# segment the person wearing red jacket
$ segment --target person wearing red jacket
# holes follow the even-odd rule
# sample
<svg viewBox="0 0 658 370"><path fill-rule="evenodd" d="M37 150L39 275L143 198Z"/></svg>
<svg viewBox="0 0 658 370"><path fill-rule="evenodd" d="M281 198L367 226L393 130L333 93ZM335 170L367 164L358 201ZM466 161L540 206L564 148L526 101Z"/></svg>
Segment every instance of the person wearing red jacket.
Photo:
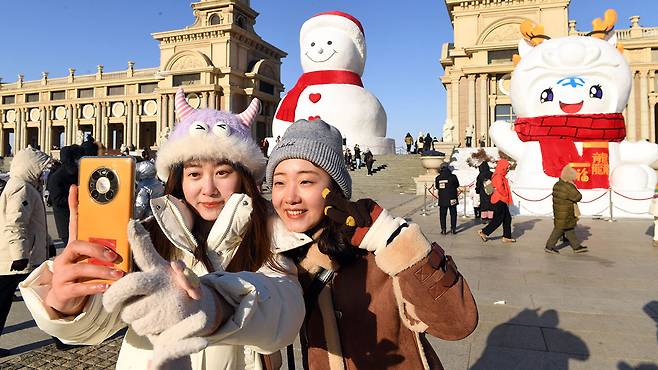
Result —
<svg viewBox="0 0 658 370"><path fill-rule="evenodd" d="M500 159L497 163L497 165L492 176L492 183L494 191L491 197L491 202L493 206L494 216L492 221L483 229L478 231L479 236L485 243L488 239L490 234L498 228L502 223L503 227L503 236L502 241L508 243L516 242L511 233L511 215L508 205L512 203L512 196L508 181L506 177L510 167L510 162L504 159Z"/></svg>

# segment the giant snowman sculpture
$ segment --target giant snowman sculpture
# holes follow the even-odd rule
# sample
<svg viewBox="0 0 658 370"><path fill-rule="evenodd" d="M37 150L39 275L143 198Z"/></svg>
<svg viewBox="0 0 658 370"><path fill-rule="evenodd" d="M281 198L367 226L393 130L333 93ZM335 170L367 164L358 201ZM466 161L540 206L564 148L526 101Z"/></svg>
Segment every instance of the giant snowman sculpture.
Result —
<svg viewBox="0 0 658 370"><path fill-rule="evenodd" d="M394 140L386 138L387 119L386 114L380 102L374 95L364 88L361 79L364 70L366 58L366 46L364 30L360 22L352 16L343 12L333 11L318 14L305 22L302 26L300 33L301 63L304 73L279 104L272 126L273 137L282 136L291 123L297 120L319 118L339 129L349 147L359 144L362 149L370 148L373 154L386 154L394 152Z"/></svg>
<svg viewBox="0 0 658 370"><path fill-rule="evenodd" d="M518 163L510 185L515 193L515 202L521 214L551 214L551 199L547 195L557 179L564 164L571 164L579 174L576 184L583 194L583 202L579 205L584 215L608 215L611 201L615 216L641 216L647 213L656 182L656 173L648 166L658 159L658 145L647 142L631 142L627 140L624 118L621 113L626 105L631 87L631 72L612 31L617 14L612 10L607 10L604 18L593 21L594 29L589 36L572 36L553 39L541 34L544 28L526 21L521 26L523 37L518 46L520 57L514 60L517 64L511 78L511 100L517 119L513 125L507 122L495 122L490 129L490 135L494 144Z"/></svg>

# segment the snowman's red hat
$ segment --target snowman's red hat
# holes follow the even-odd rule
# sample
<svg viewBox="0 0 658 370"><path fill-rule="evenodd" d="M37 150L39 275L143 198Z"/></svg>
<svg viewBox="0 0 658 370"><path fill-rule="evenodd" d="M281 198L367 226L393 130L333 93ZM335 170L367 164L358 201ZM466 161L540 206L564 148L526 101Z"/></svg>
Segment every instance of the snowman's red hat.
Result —
<svg viewBox="0 0 658 370"><path fill-rule="evenodd" d="M315 28L320 27L330 27L337 28L347 33L353 40L362 58L365 58L366 54L365 35L363 27L359 20L350 14L339 11L330 11L317 14L305 22L302 26L300 34L302 37Z"/></svg>

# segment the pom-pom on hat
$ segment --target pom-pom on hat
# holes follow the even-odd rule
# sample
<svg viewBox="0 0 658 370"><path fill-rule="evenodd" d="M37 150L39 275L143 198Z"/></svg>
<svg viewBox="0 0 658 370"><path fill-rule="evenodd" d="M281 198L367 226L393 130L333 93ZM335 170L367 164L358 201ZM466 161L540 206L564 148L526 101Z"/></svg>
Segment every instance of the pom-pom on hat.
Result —
<svg viewBox="0 0 658 370"><path fill-rule="evenodd" d="M365 35L363 27L359 20L350 14L339 11L330 11L317 14L308 20L302 25L300 33L302 36L306 34L311 30L318 27L328 27L341 29L351 37L355 44L362 58L366 59L366 52Z"/></svg>
<svg viewBox="0 0 658 370"><path fill-rule="evenodd" d="M290 125L279 142L272 151L267 166L267 184L272 189L274 170L279 163L287 159L304 159L323 169L338 184L345 196L350 199L352 191L352 181L346 166L342 151L342 137L339 130L319 119L309 121L301 119Z"/></svg>
<svg viewBox="0 0 658 370"><path fill-rule="evenodd" d="M259 99L254 99L246 110L239 114L233 114L229 112L212 109L194 109L187 103L183 89L179 89L176 94L175 107L180 121L158 151L156 162L157 175L161 180L166 181L173 166L191 160L201 160L205 159L226 160L244 166L253 176L256 182L263 181L266 160L258 146L252 139L250 126L255 120L260 108L260 103Z"/></svg>

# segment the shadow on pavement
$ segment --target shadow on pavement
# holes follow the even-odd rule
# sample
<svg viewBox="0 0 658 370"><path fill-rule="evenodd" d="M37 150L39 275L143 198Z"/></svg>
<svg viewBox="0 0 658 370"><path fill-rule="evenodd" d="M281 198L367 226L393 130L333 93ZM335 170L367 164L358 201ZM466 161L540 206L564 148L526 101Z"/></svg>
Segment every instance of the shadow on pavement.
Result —
<svg viewBox="0 0 658 370"><path fill-rule="evenodd" d="M658 364L652 363L642 363L635 367L631 365L624 361L620 361L617 365L617 370L658 370ZM658 342L658 301L655 300L648 303L643 307L643 311L651 318L656 322L657 326L657 332L656 334Z"/></svg>
<svg viewBox="0 0 658 370"><path fill-rule="evenodd" d="M531 219L529 220L517 223L513 223L512 232L512 234L514 238L518 238L522 236L526 231L531 230L533 229L535 224L542 220L539 219Z"/></svg>
<svg viewBox="0 0 658 370"><path fill-rule="evenodd" d="M539 309L524 309L510 320L493 328L487 339L487 343L482 355L470 370L542 369L561 370L569 370L569 360L586 361L589 357L589 349L585 342L579 337L568 331L559 328L559 317L557 311L550 309L540 314Z"/></svg>
<svg viewBox="0 0 658 370"><path fill-rule="evenodd" d="M1 332L4 334L12 333L13 332L22 330L34 327L36 327L36 324L34 320L31 320L5 327L3 331Z"/></svg>
<svg viewBox="0 0 658 370"><path fill-rule="evenodd" d="M53 339L46 339L39 341L35 342L12 348L10 351L11 355L21 354L27 352L43 347L49 345L53 343Z"/></svg>

